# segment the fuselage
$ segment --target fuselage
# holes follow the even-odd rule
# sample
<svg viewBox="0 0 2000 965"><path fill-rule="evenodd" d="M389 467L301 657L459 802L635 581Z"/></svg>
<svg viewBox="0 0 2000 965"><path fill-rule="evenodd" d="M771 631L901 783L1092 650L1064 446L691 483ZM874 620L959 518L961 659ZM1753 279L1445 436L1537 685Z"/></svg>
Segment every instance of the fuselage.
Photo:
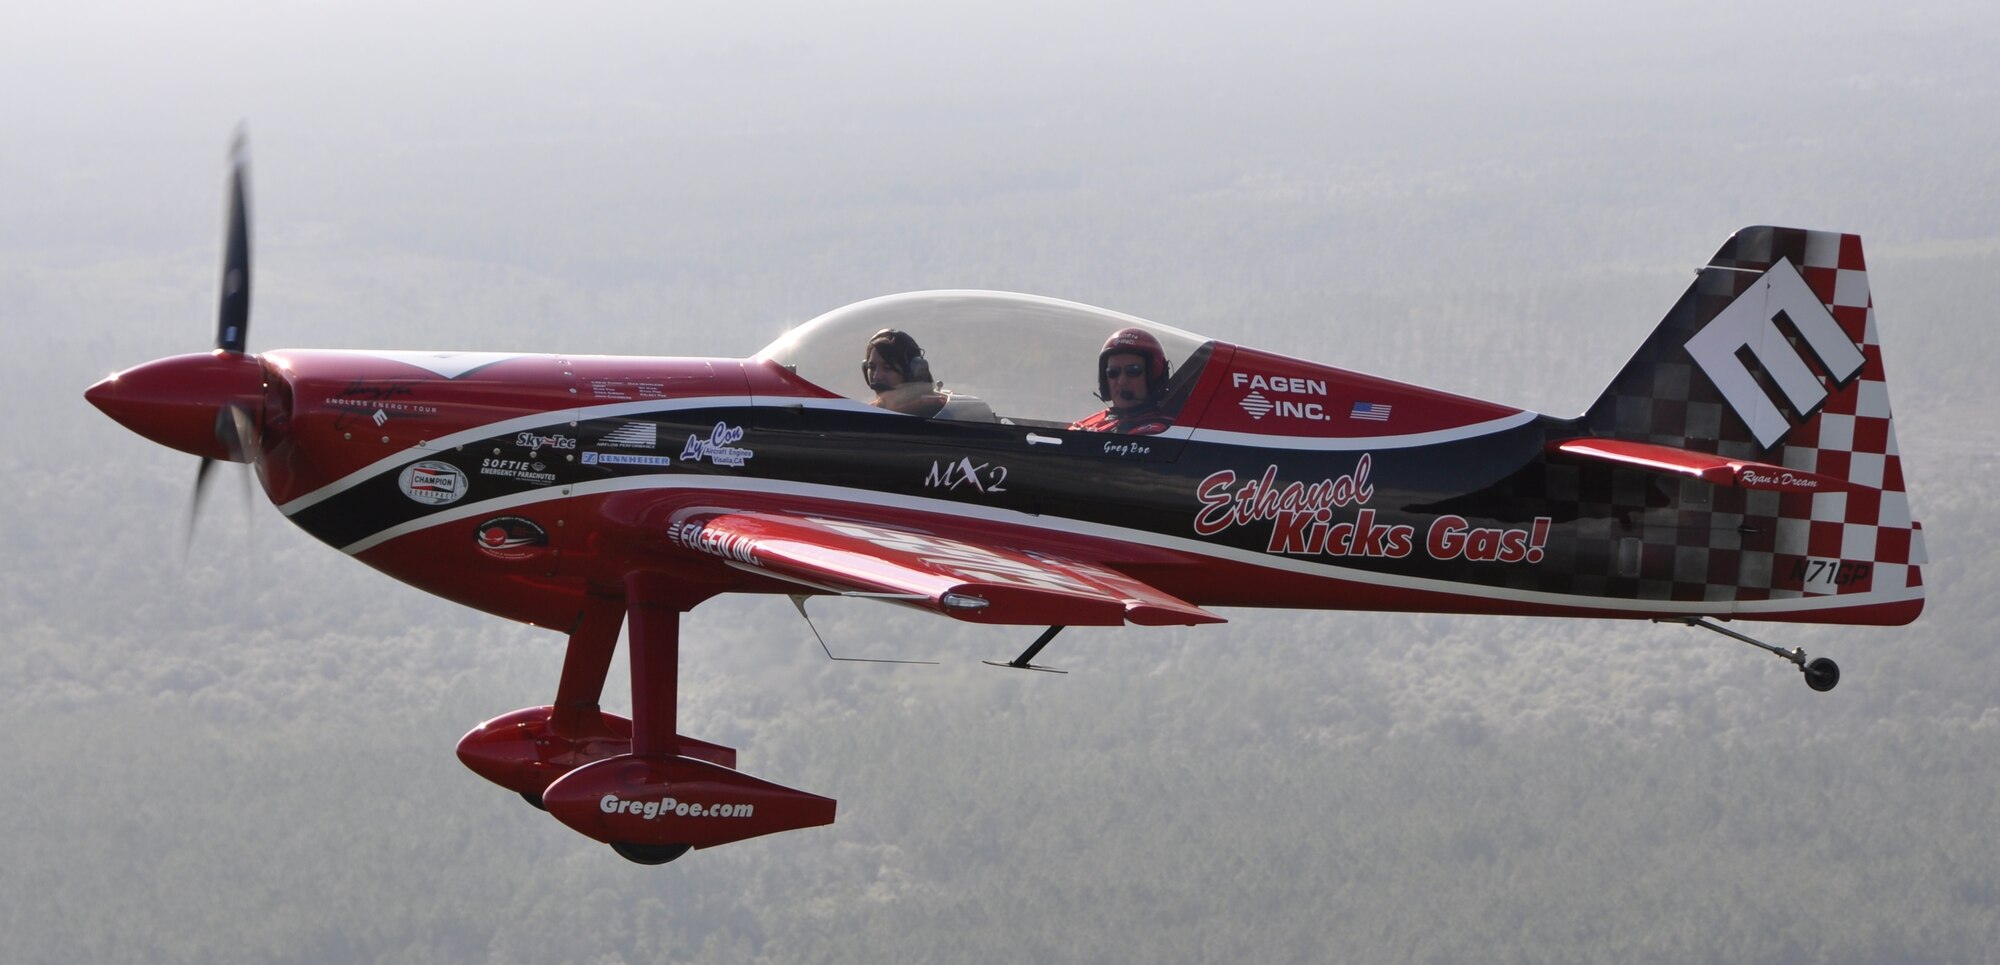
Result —
<svg viewBox="0 0 2000 965"><path fill-rule="evenodd" d="M1563 420L1215 344L1185 398L1176 430L1157 436L1097 435L1044 419L914 419L829 393L769 359L277 351L262 356L271 378L260 474L274 503L309 534L426 591L516 620L561 626L593 587L613 587L633 568L663 569L723 591L799 591L676 542L676 520L707 509L771 510L966 534L1115 568L1196 605L1627 616L1714 614L1826 620L1832 608L1805 611L1701 587L1651 586L1639 573L1645 528L1679 512L1677 487L1640 472L1551 464L1546 444L1574 430ZM1343 438L1271 432L1288 417L1243 405L1250 394L1288 402L1299 425L1352 409L1355 391L1400 414L1394 433L1370 434L1360 418ZM1719 521L1712 541L1757 539Z"/></svg>

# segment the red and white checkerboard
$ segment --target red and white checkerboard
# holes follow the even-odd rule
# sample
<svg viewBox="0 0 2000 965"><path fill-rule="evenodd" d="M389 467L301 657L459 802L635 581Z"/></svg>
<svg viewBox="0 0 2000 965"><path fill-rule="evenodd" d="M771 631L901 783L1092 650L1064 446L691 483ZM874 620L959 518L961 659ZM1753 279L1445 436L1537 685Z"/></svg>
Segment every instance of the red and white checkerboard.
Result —
<svg viewBox="0 0 2000 965"><path fill-rule="evenodd" d="M1921 529L1912 521L1891 414L1877 327L1860 241L1857 235L1807 231L1800 273L1851 339L1860 345L1865 361L1859 377L1831 394L1816 417L1795 428L1782 442L1783 465L1850 482L1850 492L1787 496L1781 502L1774 553L1805 558L1874 562L1868 579L1846 586L1807 585L1808 592L1851 592L1921 586Z"/></svg>

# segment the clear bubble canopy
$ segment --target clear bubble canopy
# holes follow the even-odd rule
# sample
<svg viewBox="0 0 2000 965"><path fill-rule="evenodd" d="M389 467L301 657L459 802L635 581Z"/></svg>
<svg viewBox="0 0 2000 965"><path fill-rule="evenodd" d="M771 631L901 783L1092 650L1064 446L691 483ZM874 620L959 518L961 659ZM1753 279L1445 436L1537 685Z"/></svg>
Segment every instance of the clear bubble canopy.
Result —
<svg viewBox="0 0 2000 965"><path fill-rule="evenodd" d="M984 405L948 406L940 418L993 419L1010 422L1066 424L1099 410L1097 368L1104 343L1115 331L1134 326L1158 338L1176 374L1209 341L1201 336L1118 312L1047 297L994 291L956 290L896 294L863 301L828 312L786 333L756 356L788 367L800 377L833 393L866 402L875 396L860 372L870 337L885 328L906 332L921 348L932 376L952 398L976 400Z"/></svg>

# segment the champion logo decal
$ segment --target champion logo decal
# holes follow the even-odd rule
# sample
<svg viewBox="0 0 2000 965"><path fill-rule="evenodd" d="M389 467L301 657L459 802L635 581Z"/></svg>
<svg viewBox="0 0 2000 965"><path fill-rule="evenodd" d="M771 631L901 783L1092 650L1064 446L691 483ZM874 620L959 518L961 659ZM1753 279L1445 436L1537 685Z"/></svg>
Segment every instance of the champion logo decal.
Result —
<svg viewBox="0 0 2000 965"><path fill-rule="evenodd" d="M399 487L406 496L415 501L434 506L448 505L462 499L467 490L466 477L458 468L447 463L431 461L416 462L403 470L399 477Z"/></svg>

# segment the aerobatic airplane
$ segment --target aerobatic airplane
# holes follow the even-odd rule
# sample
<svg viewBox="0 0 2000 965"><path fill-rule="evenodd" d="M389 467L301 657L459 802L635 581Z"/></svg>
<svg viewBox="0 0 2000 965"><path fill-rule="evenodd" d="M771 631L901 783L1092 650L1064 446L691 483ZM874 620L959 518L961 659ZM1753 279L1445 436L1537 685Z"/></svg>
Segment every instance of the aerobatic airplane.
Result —
<svg viewBox="0 0 2000 965"><path fill-rule="evenodd" d="M464 764L633 861L660 864L689 850L834 821L835 801L738 772L735 751L676 731L679 616L711 597L734 592L872 597L970 622L1047 628L1008 667L1028 669L1061 627L1224 623L1213 607L1324 608L1640 619L1686 623L1734 636L1794 661L1816 691L1834 687L1838 667L1722 628L1716 619L1895 625L1913 621L1922 608L1923 533L1908 507L1860 240L1854 234L1748 227L1729 238L1585 414L1567 419L1341 370L1067 301L983 290L897 294L840 308L796 328L751 358L668 358L404 351L245 350L251 279L243 161L233 169L217 348L137 365L89 388L88 401L145 438L201 457L196 494L213 461L249 462L278 511L317 538L391 576L449 600L569 635L554 700L481 723L457 747ZM628 638L633 708L629 721L597 706L622 625Z"/></svg>

